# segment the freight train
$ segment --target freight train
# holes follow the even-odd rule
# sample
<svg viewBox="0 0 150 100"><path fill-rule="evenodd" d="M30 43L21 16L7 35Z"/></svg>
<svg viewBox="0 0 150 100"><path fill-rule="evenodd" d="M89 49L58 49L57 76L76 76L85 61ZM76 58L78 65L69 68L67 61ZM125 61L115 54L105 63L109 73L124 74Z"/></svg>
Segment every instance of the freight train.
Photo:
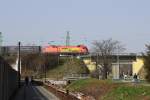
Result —
<svg viewBox="0 0 150 100"><path fill-rule="evenodd" d="M21 46L21 53L43 53L58 54L74 54L72 55L78 54L82 54L80 55L84 54L88 54L88 49L87 47L83 45L73 46L61 46L51 45L49 46ZM0 48L0 52L3 54L14 54L18 53L18 46L3 46Z"/></svg>

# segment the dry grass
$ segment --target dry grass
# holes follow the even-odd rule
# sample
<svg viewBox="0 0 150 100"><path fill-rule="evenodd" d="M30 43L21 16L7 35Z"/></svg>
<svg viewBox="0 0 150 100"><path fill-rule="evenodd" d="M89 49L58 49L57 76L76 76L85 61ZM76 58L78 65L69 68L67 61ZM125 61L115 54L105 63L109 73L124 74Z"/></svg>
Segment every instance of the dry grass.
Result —
<svg viewBox="0 0 150 100"><path fill-rule="evenodd" d="M129 84L121 83L115 83L109 80L104 80L90 79L87 79L83 80L79 80L74 82L67 87L68 90L69 88L69 90L74 92L76 91L84 93L86 95L92 96L97 100L150 100L150 86L143 86L139 84L140 85L135 85L128 83Z"/></svg>
<svg viewBox="0 0 150 100"><path fill-rule="evenodd" d="M97 100L104 95L110 91L116 86L114 85L113 85L111 81L107 81L94 79L86 79L84 80L79 80L73 83L67 87L70 91L74 91L74 92L76 91L84 93L85 95L89 95L92 96Z"/></svg>

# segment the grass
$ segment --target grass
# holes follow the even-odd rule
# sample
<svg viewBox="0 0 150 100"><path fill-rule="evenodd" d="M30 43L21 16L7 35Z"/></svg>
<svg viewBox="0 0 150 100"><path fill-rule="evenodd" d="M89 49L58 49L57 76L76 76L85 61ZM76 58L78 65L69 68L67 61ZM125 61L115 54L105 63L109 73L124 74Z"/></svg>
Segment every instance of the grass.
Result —
<svg viewBox="0 0 150 100"><path fill-rule="evenodd" d="M108 93L103 97L103 100L150 100L150 87L138 85L138 86L125 85L123 86L119 86Z"/></svg>
<svg viewBox="0 0 150 100"><path fill-rule="evenodd" d="M102 81L92 78L88 78L90 79L84 79L78 80L74 82L68 86L67 85L67 89L71 90L72 91L82 91L80 90L84 89L89 86L93 86L105 84L108 83L106 84L111 84L111 81L109 80L105 81L101 80Z"/></svg>
<svg viewBox="0 0 150 100"><path fill-rule="evenodd" d="M128 83L114 83L113 81L109 80L102 80L92 79L93 78L89 79L79 80L74 82L68 86L66 88L70 90L71 91L75 92L75 91L84 93L85 95L89 95L94 97L97 100L150 100L150 86L145 86L138 84L140 85L135 85Z"/></svg>
<svg viewBox="0 0 150 100"><path fill-rule="evenodd" d="M89 95L95 97L97 99L101 97L102 95L106 93L113 88L112 84L111 86L112 82L111 80L103 81L104 80L99 80L91 78L89 79L85 79L76 81L69 85L67 88L68 89L73 92L75 92L75 91L84 93L85 95Z"/></svg>

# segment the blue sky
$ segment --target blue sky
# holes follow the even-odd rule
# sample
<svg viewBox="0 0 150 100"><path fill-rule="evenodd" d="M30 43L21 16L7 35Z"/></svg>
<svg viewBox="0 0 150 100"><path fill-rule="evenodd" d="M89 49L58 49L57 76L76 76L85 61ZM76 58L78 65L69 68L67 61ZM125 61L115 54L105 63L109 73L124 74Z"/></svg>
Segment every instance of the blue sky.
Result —
<svg viewBox="0 0 150 100"><path fill-rule="evenodd" d="M71 40L71 44L78 44L83 43L89 47L91 47L91 42L94 40L101 40L110 38L121 41L126 47L128 52L142 52L145 48L145 44L150 42L150 12L149 14L150 8L150 0L0 0L0 30L3 34L4 45L16 45L19 40L24 44L46 44L51 41L52 44L65 44L65 39L66 31L70 30Z"/></svg>

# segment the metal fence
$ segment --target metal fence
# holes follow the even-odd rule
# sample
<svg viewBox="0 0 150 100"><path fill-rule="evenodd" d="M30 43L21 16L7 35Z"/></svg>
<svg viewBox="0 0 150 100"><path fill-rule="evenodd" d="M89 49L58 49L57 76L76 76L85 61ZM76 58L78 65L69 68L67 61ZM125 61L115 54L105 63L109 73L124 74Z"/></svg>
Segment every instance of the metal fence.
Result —
<svg viewBox="0 0 150 100"><path fill-rule="evenodd" d="M11 96L17 88L17 72L11 68L11 67L1 56L0 59L0 100L9 100Z"/></svg>

